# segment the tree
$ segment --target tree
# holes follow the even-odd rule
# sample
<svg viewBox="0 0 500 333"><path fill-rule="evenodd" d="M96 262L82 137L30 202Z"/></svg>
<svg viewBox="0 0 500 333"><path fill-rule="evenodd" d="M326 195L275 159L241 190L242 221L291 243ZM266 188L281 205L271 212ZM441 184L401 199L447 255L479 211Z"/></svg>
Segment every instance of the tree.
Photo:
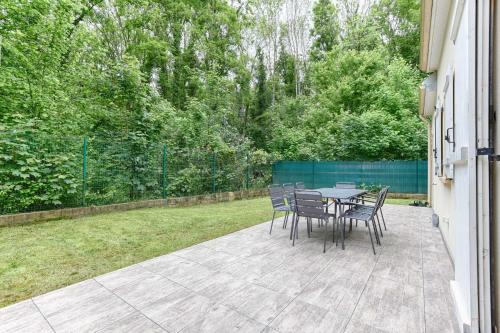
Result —
<svg viewBox="0 0 500 333"><path fill-rule="evenodd" d="M284 0L258 0L255 4L255 14L257 19L256 30L259 37L258 47L264 52L271 83L271 103L274 107L276 96L276 85L275 70L278 59L280 35L282 34L280 20L280 15Z"/></svg>
<svg viewBox="0 0 500 333"><path fill-rule="evenodd" d="M318 0L313 7L313 28L311 32L311 36L313 39L311 50L311 55L315 61L323 58L325 53L331 51L335 45L338 45L340 36L340 27L338 14L336 6L329 0Z"/></svg>
<svg viewBox="0 0 500 333"><path fill-rule="evenodd" d="M418 66L419 54L420 14L420 1L416 0L381 0L373 9L373 14L387 43L387 48L393 56L400 56L414 66Z"/></svg>
<svg viewBox="0 0 500 333"><path fill-rule="evenodd" d="M226 178L219 176L215 182L225 186L242 175L241 163L234 163L238 154L294 159L365 159L414 158L425 155L425 130L417 116L419 74L417 70L419 1L413 0L320 0L316 2L297 0L138 0L72 0L48 1L3 0L0 12L0 136L0 199L13 212L20 207L55 207L64 201L77 200L75 190L79 175L81 137L89 137L92 158L100 157L91 182L102 187L90 188L92 203L144 198L147 193L154 197L158 188L158 146L165 144L174 152L168 161L178 174L171 177L172 190L179 195L212 190L205 181L211 172L209 159L215 152L235 164ZM19 193L19 198L9 199L14 193Z"/></svg>
<svg viewBox="0 0 500 333"><path fill-rule="evenodd" d="M309 19L310 15L309 12L310 4L309 0L288 0L285 2L286 24L286 31L285 29L289 49L295 61L295 73L296 95L300 95L302 93L301 88L302 79L307 68L307 56L310 45L309 30Z"/></svg>
<svg viewBox="0 0 500 333"><path fill-rule="evenodd" d="M296 97L296 65L295 58L288 53L285 47L282 42L280 53L277 64L277 71L279 75L281 83L283 87L283 92L284 96L291 97Z"/></svg>
<svg viewBox="0 0 500 333"><path fill-rule="evenodd" d="M255 99L255 104L252 115L252 138L257 148L265 148L266 142L268 123L268 115L267 113L269 105L269 95L267 83L266 68L264 61L264 57L261 49L258 47L257 52L256 86Z"/></svg>

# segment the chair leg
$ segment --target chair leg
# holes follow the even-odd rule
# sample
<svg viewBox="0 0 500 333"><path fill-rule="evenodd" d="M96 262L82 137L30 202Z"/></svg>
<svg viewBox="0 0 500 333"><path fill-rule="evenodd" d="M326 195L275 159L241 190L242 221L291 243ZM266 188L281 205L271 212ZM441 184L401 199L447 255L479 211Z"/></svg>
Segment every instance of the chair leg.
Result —
<svg viewBox="0 0 500 333"><path fill-rule="evenodd" d="M342 242L342 250L346 249L345 248L344 242L345 236L345 224L346 218L343 218L342 221L341 231L342 235L341 234Z"/></svg>
<svg viewBox="0 0 500 333"><path fill-rule="evenodd" d="M380 208L380 212L382 219L385 231L386 229L387 231L385 220L383 215L382 208Z"/></svg>
<svg viewBox="0 0 500 333"><path fill-rule="evenodd" d="M337 217L335 222L336 224L335 228L336 232L336 239L335 241L337 247L338 245L339 229L340 218L338 217Z"/></svg>
<svg viewBox="0 0 500 333"><path fill-rule="evenodd" d="M373 229L377 244L380 245L381 245L380 240L380 236L379 236L375 220L373 217L371 221L372 223ZM368 226L370 223L371 222L368 222Z"/></svg>
<svg viewBox="0 0 500 333"><path fill-rule="evenodd" d="M294 231L294 227L296 215L295 212L293 212L292 217L291 225L290 236L290 240L292 240L293 233Z"/></svg>
<svg viewBox="0 0 500 333"><path fill-rule="evenodd" d="M288 212L285 212L284 221L283 219L283 224L282 228L285 229L287 224L288 214Z"/></svg>
<svg viewBox="0 0 500 333"><path fill-rule="evenodd" d="M332 242L336 243L335 242L335 234L336 226L337 225L332 225L333 232L331 233L333 234L332 238ZM336 224L336 218L334 218L332 222L332 224L334 223Z"/></svg>
<svg viewBox="0 0 500 333"><path fill-rule="evenodd" d="M368 222L367 226L368 224L369 233L371 242L374 255L376 255L375 247L373 242L373 238L372 236L370 226Z"/></svg>
<svg viewBox="0 0 500 333"><path fill-rule="evenodd" d="M324 249L323 253L327 252L326 251L327 234L327 229L328 223L327 221L324 221L325 227L324 242Z"/></svg>
<svg viewBox="0 0 500 333"><path fill-rule="evenodd" d="M298 224L300 221L300 216L297 216L297 218L295 228L295 239L299 239L298 232Z"/></svg>
<svg viewBox="0 0 500 333"><path fill-rule="evenodd" d="M273 211L273 215L271 224L269 234L271 234L274 221L276 211Z"/></svg>
<svg viewBox="0 0 500 333"><path fill-rule="evenodd" d="M292 239L293 237L292 246L294 246L295 240L297 237L298 239L298 223L300 216L296 215L296 217L292 224L292 230L293 232Z"/></svg>
<svg viewBox="0 0 500 333"><path fill-rule="evenodd" d="M380 221L378 216L376 213L375 216L376 217L379 228L381 238L382 237L384 237L383 234L381 227Z"/></svg>

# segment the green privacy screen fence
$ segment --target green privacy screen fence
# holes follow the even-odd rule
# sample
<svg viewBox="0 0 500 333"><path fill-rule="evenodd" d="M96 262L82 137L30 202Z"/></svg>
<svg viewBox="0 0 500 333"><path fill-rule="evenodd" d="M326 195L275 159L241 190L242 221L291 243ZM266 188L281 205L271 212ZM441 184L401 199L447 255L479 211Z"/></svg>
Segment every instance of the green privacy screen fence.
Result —
<svg viewBox="0 0 500 333"><path fill-rule="evenodd" d="M427 161L418 160L420 161L377 161L373 162L355 161L280 161L273 164L273 183L277 184L301 182L304 182L307 188L333 187L336 182L354 182L359 186L383 185L391 187L391 192L402 193L427 193Z"/></svg>

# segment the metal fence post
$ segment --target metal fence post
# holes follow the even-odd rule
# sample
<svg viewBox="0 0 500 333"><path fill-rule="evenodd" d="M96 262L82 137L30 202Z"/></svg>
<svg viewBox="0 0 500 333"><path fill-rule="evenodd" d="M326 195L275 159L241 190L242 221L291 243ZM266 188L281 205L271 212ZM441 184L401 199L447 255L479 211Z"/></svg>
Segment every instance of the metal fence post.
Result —
<svg viewBox="0 0 500 333"><path fill-rule="evenodd" d="M215 193L216 189L216 154L214 151L212 154L212 177L211 192L214 193Z"/></svg>
<svg viewBox="0 0 500 333"><path fill-rule="evenodd" d="M163 145L162 164L162 198L165 199L166 199L167 195L167 176L166 172L167 164L167 148L166 144Z"/></svg>
<svg viewBox="0 0 500 333"><path fill-rule="evenodd" d="M246 157L246 185L245 187L248 191L249 187L249 178L250 166L250 162L249 157L247 152Z"/></svg>
<svg viewBox="0 0 500 333"><path fill-rule="evenodd" d="M88 138L84 136L83 145L83 151L82 172L82 206L86 206L85 196L87 188L87 150Z"/></svg>

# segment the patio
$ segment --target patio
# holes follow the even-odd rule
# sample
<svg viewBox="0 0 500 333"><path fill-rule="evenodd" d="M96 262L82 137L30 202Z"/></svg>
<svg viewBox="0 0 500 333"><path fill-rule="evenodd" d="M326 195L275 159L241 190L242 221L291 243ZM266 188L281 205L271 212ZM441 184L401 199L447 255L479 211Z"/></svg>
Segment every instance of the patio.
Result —
<svg viewBox="0 0 500 333"><path fill-rule="evenodd" d="M383 207L387 225L381 245L376 247L377 255L373 255L367 229L361 224L346 238L346 250L328 241L327 253L323 254L323 234L315 223L311 240L306 237L305 223L300 223L299 238L294 248L289 239L289 229L283 230L278 220L269 236L269 223L265 223L182 250L119 270L0 309L0 332L66 332L70 331L87 332L127 331L154 332L230 332L234 331L257 332L449 332L459 331L454 318L449 282L453 277L453 269L438 229L432 227L430 221L431 209L404 206L387 205Z"/></svg>

